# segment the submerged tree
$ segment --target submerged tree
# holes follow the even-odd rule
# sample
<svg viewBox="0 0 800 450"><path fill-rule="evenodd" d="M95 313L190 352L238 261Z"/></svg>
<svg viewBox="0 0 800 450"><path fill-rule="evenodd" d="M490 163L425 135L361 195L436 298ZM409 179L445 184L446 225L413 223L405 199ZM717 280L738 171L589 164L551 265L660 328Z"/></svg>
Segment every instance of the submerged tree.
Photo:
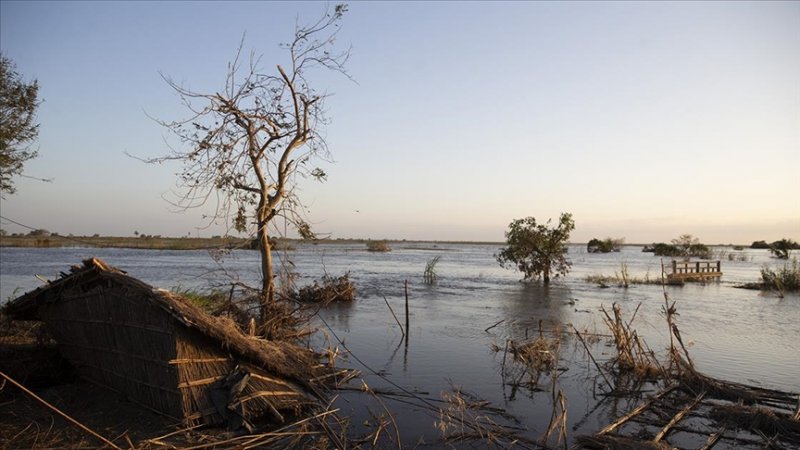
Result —
<svg viewBox="0 0 800 450"><path fill-rule="evenodd" d="M256 235L261 257L261 320L265 320L268 309L275 299L270 233L270 226L274 218L283 217L293 224L302 238L314 237L311 228L302 218L299 200L293 193L297 175L309 176L321 181L327 176L321 169L312 166L314 158L327 158L327 146L321 131L328 122L323 103L325 95L313 89L307 77L315 69L327 69L347 75L344 66L349 56L349 49L335 54L333 48L341 19L346 10L346 5L339 5L310 26L296 28L293 40L281 46L289 53L289 66L277 65L274 73L262 73L258 58L251 57L248 65L243 67L240 61L243 43L239 47L236 57L229 65L224 90L213 93L200 93L189 90L165 77L166 81L180 96L184 104L193 114L188 119L172 122L160 122L179 138L185 149L172 148L167 156L147 160L155 164L176 159L183 164L178 183L183 193L176 205L185 208L199 207L213 200L216 207L211 222L221 219L240 232L249 230Z"/></svg>
<svg viewBox="0 0 800 450"><path fill-rule="evenodd" d="M796 242L791 239L784 238L774 242L768 246L769 249L775 258L782 259L789 259L790 250L800 249L800 245Z"/></svg>
<svg viewBox="0 0 800 450"><path fill-rule="evenodd" d="M38 84L37 80L27 83L23 81L14 64L10 59L0 54L0 197L5 193L13 194L16 190L11 178L22 173L24 163L37 155L36 151L31 149L31 145L38 136L39 125L35 121L36 110L39 104L38 95Z"/></svg>
<svg viewBox="0 0 800 450"><path fill-rule="evenodd" d="M566 244L575 225L571 213L562 213L557 226L551 227L551 219L544 224L538 224L533 216L512 221L506 234L507 246L496 256L499 263L505 267L515 267L523 273L526 280L542 278L544 284L548 284L552 275L556 277L566 275L572 265L566 258L567 249Z"/></svg>
<svg viewBox="0 0 800 450"><path fill-rule="evenodd" d="M661 255L666 256L683 256L684 258L695 257L710 259L712 255L711 251L708 246L702 244L698 238L690 234L684 234L676 238L671 240L672 245L676 250L673 255L670 255L666 252ZM657 250L655 255L660 255L660 254Z"/></svg>

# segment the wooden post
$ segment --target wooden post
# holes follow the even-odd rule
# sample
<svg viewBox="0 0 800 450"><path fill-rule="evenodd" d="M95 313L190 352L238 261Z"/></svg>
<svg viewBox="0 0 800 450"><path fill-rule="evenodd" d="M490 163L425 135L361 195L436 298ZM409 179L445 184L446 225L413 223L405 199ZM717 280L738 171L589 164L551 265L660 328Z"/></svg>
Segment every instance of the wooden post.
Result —
<svg viewBox="0 0 800 450"><path fill-rule="evenodd" d="M406 337L410 336L409 335L409 305L408 284L408 280L406 279L404 284L405 290L405 319Z"/></svg>
<svg viewBox="0 0 800 450"><path fill-rule="evenodd" d="M718 260L717 263L717 270L715 270L719 273L721 273L721 261Z"/></svg>
<svg viewBox="0 0 800 450"><path fill-rule="evenodd" d="M699 260L697 263L696 261L696 273L701 273L700 264Z"/></svg>
<svg viewBox="0 0 800 450"><path fill-rule="evenodd" d="M677 274L677 262L678 261L674 260L672 262L672 271L673 275Z"/></svg>

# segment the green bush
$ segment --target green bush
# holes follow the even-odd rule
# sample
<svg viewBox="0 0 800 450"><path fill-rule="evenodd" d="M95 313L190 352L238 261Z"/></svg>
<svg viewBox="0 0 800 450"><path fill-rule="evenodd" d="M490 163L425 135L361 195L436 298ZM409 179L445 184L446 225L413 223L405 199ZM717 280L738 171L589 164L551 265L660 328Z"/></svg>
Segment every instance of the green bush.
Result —
<svg viewBox="0 0 800 450"><path fill-rule="evenodd" d="M613 239L609 237L603 240L601 240L594 238L588 242L587 247L587 252L592 253L600 253L619 252L622 244L625 240L623 238L617 239Z"/></svg>

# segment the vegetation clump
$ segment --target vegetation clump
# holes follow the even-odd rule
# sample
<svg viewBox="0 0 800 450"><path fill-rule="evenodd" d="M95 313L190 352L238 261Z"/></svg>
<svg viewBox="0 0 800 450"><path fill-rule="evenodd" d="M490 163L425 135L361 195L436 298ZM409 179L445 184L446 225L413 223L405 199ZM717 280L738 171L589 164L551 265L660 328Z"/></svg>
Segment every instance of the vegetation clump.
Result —
<svg viewBox="0 0 800 450"><path fill-rule="evenodd" d="M699 239L689 234L684 234L677 238L672 240L670 244L662 243L655 243L651 246L647 246L642 250L645 252L653 252L655 256L682 257L684 258L695 257L703 259L712 259L713 253L707 245L700 243Z"/></svg>
<svg viewBox="0 0 800 450"><path fill-rule="evenodd" d="M795 250L800 249L800 244L791 239L786 238L776 241L769 245L769 250L775 258L782 259L789 259L790 250Z"/></svg>
<svg viewBox="0 0 800 450"><path fill-rule="evenodd" d="M592 253L600 253L619 252L623 243L624 243L624 238L613 239L609 237L608 238L601 240L594 238L590 240L587 244L587 252Z"/></svg>
<svg viewBox="0 0 800 450"><path fill-rule="evenodd" d="M612 285L627 288L631 285L664 285L664 280L661 276L651 277L649 270L643 277L637 276L631 276L628 269L627 263L621 262L619 271L614 270L614 275L593 274L586 277L586 281L590 283L594 283L606 288Z"/></svg>
<svg viewBox="0 0 800 450"><path fill-rule="evenodd" d="M345 273L343 276L337 277L326 275L320 280L315 282L311 285L305 286L299 289L292 298L298 302L304 304L319 304L326 305L335 302L351 302L355 300L356 288L354 283L349 278L349 273Z"/></svg>
<svg viewBox="0 0 800 450"><path fill-rule="evenodd" d="M761 276L762 280L761 287L766 290L771 290L776 291L782 295L786 292L793 292L800 291L800 269L797 258L794 258L791 264L785 263L783 267L773 268L765 266L761 270Z"/></svg>
<svg viewBox="0 0 800 450"><path fill-rule="evenodd" d="M385 240L380 240L376 241L368 241L366 245L368 251L373 252L390 252L391 248Z"/></svg>
<svg viewBox="0 0 800 450"><path fill-rule="evenodd" d="M551 278L566 275L571 267L571 262L566 259L567 249L566 245L571 232L575 226L571 213L561 213L558 225L550 227L551 219L544 224L537 224L535 217L529 217L512 221L506 234L507 246L495 257L502 267L514 267L523 273L525 280L542 279L544 284L548 284Z"/></svg>

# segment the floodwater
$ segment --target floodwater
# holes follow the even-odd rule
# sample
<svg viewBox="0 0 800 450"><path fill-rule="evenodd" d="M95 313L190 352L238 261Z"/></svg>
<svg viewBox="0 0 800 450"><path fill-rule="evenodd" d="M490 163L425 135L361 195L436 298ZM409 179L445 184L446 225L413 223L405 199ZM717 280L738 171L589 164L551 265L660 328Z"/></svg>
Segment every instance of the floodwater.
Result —
<svg viewBox="0 0 800 450"><path fill-rule="evenodd" d="M316 324L320 329L314 344L329 343L346 355L338 364L360 370L371 389L414 392L420 398L435 399L455 385L515 415L526 436L535 439L547 428L553 406L547 376L542 379L543 391L515 390L502 382L502 354L491 351L492 344L502 348L507 339L536 335L540 326L546 331L570 326L605 334L600 307L619 303L627 318L638 308L633 326L654 351L664 349L668 336L663 317L664 291L677 306L678 326L699 371L718 378L794 392L800 392L800 297L795 293L779 299L775 294L734 288L735 284L758 281L760 267L782 265L764 250L713 248L742 257L732 261L722 256L722 281L681 286L641 286L601 288L584 280L591 274L613 275L624 261L632 277L660 277L661 259L634 246L625 246L620 253L588 254L583 246L570 246L571 274L546 286L518 282L521 274L499 267L494 258L500 245L396 242L389 253L369 253L361 244L304 244L284 255L278 254L297 275L296 284L306 284L326 273L336 276L349 272L359 292L353 305L335 305L320 311ZM258 253L239 250L217 262L208 252L81 248L36 249L0 248L0 298L4 300L41 285L34 275L50 278L93 255L157 287L206 288L225 283L229 274L255 285L258 278ZM565 333L561 346L562 371L557 384L567 398L569 434L593 433L630 404L623 400L599 402L597 374L579 343ZM440 432L433 427L438 416L414 398L410 403L386 398L386 407L393 412L404 444L435 444ZM373 402L367 411L363 394L344 392L334 404L351 417L354 431L370 432L383 406ZM410 335L407 343L385 302L390 304L402 323L404 319L404 281L409 285ZM440 279L433 285L425 285L422 275L427 261L440 255L436 271ZM589 347L601 365L612 353L606 339Z"/></svg>

